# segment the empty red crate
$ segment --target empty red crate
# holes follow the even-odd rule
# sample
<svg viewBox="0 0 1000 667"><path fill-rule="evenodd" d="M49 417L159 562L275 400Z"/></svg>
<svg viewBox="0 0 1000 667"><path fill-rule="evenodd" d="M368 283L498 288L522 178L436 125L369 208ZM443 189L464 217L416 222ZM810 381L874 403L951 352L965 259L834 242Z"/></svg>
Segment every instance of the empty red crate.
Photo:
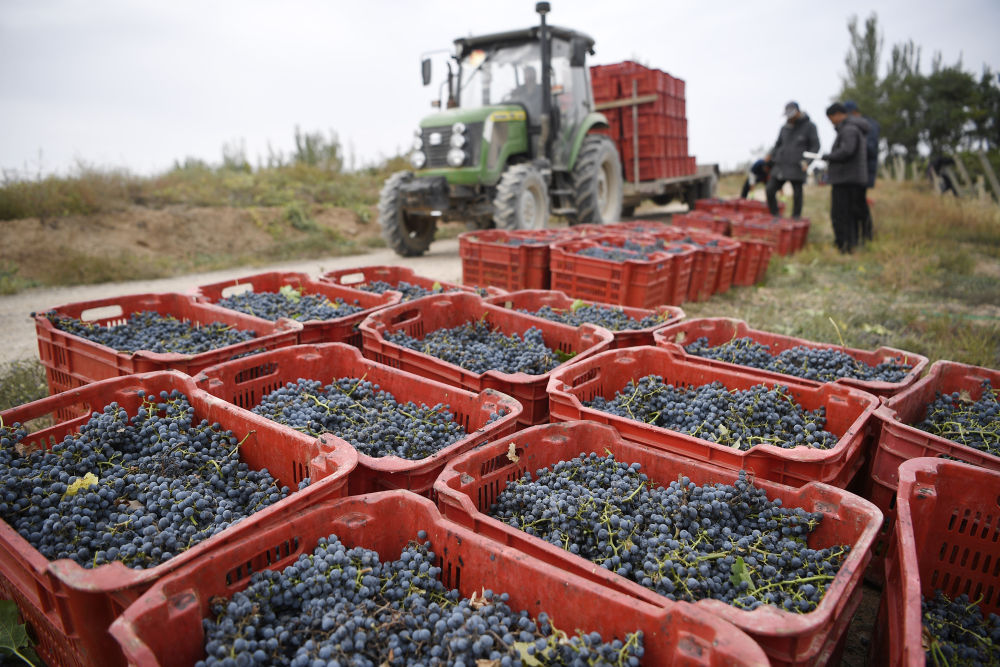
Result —
<svg viewBox="0 0 1000 667"><path fill-rule="evenodd" d="M548 306L552 309L566 311L572 308L578 302L584 305L595 305L620 309L629 317L636 320L641 320L652 315L658 316L661 321L647 328L612 331L614 337L611 345L612 349L652 344L654 330L681 320L685 317L684 311L675 306L661 306L651 309L624 307L612 304L576 300L559 291L525 290L489 298L485 301L510 309L531 311L527 314L534 313L544 306Z"/></svg>
<svg viewBox="0 0 1000 667"><path fill-rule="evenodd" d="M900 466L896 532L885 565L885 583L873 645L876 664L922 667L926 662L920 596L933 597L939 589L952 600L964 593L978 605L983 615L1000 614L1000 569L996 564L998 555L997 544L1000 539L1000 511L996 494L1000 486L1000 473L963 463L932 458L921 458L907 462Z"/></svg>
<svg viewBox="0 0 1000 667"><path fill-rule="evenodd" d="M924 356L884 346L871 351L852 348L834 344L809 341L794 337L753 329L744 321L730 318L701 318L672 324L655 331L656 344L690 360L720 368L743 369L748 367L736 364L687 354L683 347L700 338L706 338L709 346L721 345L738 338L750 338L758 343L769 346L772 357L794 347L804 347L816 349L836 349L872 367L885 362L910 365L911 368L899 382L870 381L848 378L841 378L835 382L863 390L876 395L887 397L897 394L913 384L922 373L928 362ZM800 382L818 385L822 382L755 368L754 372L780 382L793 376Z"/></svg>
<svg viewBox="0 0 1000 667"><path fill-rule="evenodd" d="M0 597L14 600L37 639L36 650L47 663L65 665L123 665L123 660L107 630L112 621L146 590L169 573L190 562L201 559L231 539L236 528L231 527L156 566L146 569L130 569L118 561L87 570L69 559L49 561L8 524L0 520ZM48 417L59 410L85 415L31 433L24 442L44 448L77 431L96 413L114 401L133 417L142 401L139 391L152 395L178 390L186 394L194 410L195 423L203 419L220 424L240 439L240 459L252 469L267 468L279 483L295 490L302 479L310 476L313 484L235 524L240 530L253 531L259 522L271 517L280 522L310 501L346 496L348 477L358 461L353 448L317 441L291 442L273 426L252 426L240 410L197 389L190 377L175 372L164 371L104 380L2 412L0 423L28 422Z"/></svg>
<svg viewBox="0 0 1000 667"><path fill-rule="evenodd" d="M638 161L638 181L645 181L662 179L668 177L668 164L666 159L658 157L640 157ZM635 161L630 157L628 158L623 158L624 176L626 181L636 181Z"/></svg>
<svg viewBox="0 0 1000 667"><path fill-rule="evenodd" d="M486 515L505 485L522 478L524 474L585 454L613 455L619 462L638 463L653 485L664 486L684 475L698 485L735 482L740 472L708 463L695 461L625 440L611 427L579 421L533 427L468 453L450 462L435 484L439 505L446 517L487 538L599 584L622 595L654 604L673 605L667 598L574 554ZM814 549L839 544L852 545L850 553L816 610L806 614L790 613L770 605L746 612L718 600L700 600L693 605L724 619L751 635L766 652L774 665L824 665L843 636L860 599L862 575L881 516L877 508L857 496L813 481L798 489L759 479L754 483L765 491L769 499L780 498L783 505L825 514L808 541Z"/></svg>
<svg viewBox="0 0 1000 667"><path fill-rule="evenodd" d="M932 364L925 376L891 398L875 412L879 435L872 459L868 497L883 511L886 521L876 546L876 556L883 556L891 541L897 504L896 497L900 466L907 460L923 457L947 457L1000 472L1000 457L955 442L919 429L913 425L925 420L927 405L935 400L937 393L946 394L957 391L967 393L972 400L978 400L982 395L982 382L988 379L993 387L1000 387L1000 371L948 361L940 360ZM876 569L871 574L877 581L881 572Z"/></svg>
<svg viewBox="0 0 1000 667"><path fill-rule="evenodd" d="M730 231L730 218L723 215L717 214L705 209L696 209L688 213L678 214L673 215L671 219L671 224L675 226L687 229L697 229L722 235L728 236Z"/></svg>
<svg viewBox="0 0 1000 667"><path fill-rule="evenodd" d="M794 250L795 242L793 238L796 225L786 219L757 216L751 217L737 217L732 218L731 225L731 233L732 237L740 240L745 239L766 241L772 244L779 255L790 255Z"/></svg>
<svg viewBox="0 0 1000 667"><path fill-rule="evenodd" d="M202 371L194 380L199 388L247 411L244 417L248 422L271 424L289 440L307 445L314 437L250 412L268 393L303 379L316 380L326 384L343 377L362 378L377 385L401 403L412 402L428 405L445 404L468 435L431 456L416 461L393 456L377 458L358 452L358 466L351 475L349 487L352 494L386 490L405 489L420 493L429 492L435 478L449 458L489 440L513 432L522 409L517 401L489 388L476 394L365 359L357 348L341 344L322 344L290 347L224 363ZM352 446L332 433L321 437L342 447ZM504 416L491 421L491 414L505 412Z"/></svg>
<svg viewBox="0 0 1000 667"><path fill-rule="evenodd" d="M798 487L810 481L820 481L845 489L862 467L871 416L879 403L878 398L856 389L835 384L815 385L783 375L781 382L752 370L715 367L681 358L662 348L638 347L600 353L553 373L548 385L551 421L591 420L615 426L625 438L677 454L737 469L747 469L761 478ZM745 390L760 384L785 386L796 402L806 410L826 409L826 430L838 437L838 443L829 450L800 447L786 449L773 445L758 445L744 451L584 406L583 402L601 396L610 400L630 382L649 375L658 375L667 383L677 386L699 386L719 381L729 390Z"/></svg>
<svg viewBox="0 0 1000 667"><path fill-rule="evenodd" d="M739 238L740 249L734 274L732 284L739 286L751 286L764 280L774 248L773 244L767 241L744 238Z"/></svg>
<svg viewBox="0 0 1000 667"><path fill-rule="evenodd" d="M540 230L536 232L497 230L464 232L459 237L459 253L462 261L463 283L513 291L523 289L548 289L550 284L549 269L549 249L548 244L564 237L565 233L559 230ZM517 245L511 244L512 238Z"/></svg>
<svg viewBox="0 0 1000 667"><path fill-rule="evenodd" d="M334 534L347 546L375 550L383 561L397 558L407 544L424 530L436 556L442 582L465 597L482 594L483 589L509 594L508 604L514 611L526 610L533 616L548 611L556 627L572 636L579 632L599 632L607 641L641 629L644 634L645 663L660 665L767 665L766 657L749 637L726 622L691 605L677 604L665 609L628 599L586 580L492 542L446 520L428 499L399 491L364 495L313 505L287 521L271 524L256 532L247 532L210 560L204 560L175 574L147 593L116 622L112 631L132 665L188 666L205 657L202 620L209 616L212 597L229 597L247 587L251 573L266 568L278 572L314 550L319 539Z"/></svg>
<svg viewBox="0 0 1000 667"><path fill-rule="evenodd" d="M372 314L361 324L365 356L387 365L427 378L474 391L493 389L517 399L524 408L517 423L527 425L547 422L549 409L546 385L551 374L560 368L608 348L613 340L613 334L605 328L588 325L573 327L524 315L487 302L473 294L454 293L424 298L411 303L400 304ZM418 339L435 330L452 328L474 321L483 321L506 335L522 334L531 327L540 329L547 347L573 356L548 373L537 375L522 373L507 373L496 370L476 373L440 359L387 341L385 335L399 331Z"/></svg>
<svg viewBox="0 0 1000 667"><path fill-rule="evenodd" d="M296 344L303 325L290 320L269 321L196 301L189 295L167 293L122 296L68 304L52 309L57 315L76 318L103 327L109 327L125 323L132 314L144 311L152 311L197 325L223 322L234 328L253 331L257 336L251 340L196 354L160 353L146 351L122 352L59 329L42 312L34 315L40 360L45 368L51 394L79 387L98 380L136 373L173 369L192 374L206 367L239 355Z"/></svg>
<svg viewBox="0 0 1000 667"><path fill-rule="evenodd" d="M402 297L397 293L378 294L351 289L321 281L313 281L306 273L290 272L269 272L200 286L194 294L200 300L217 305L220 300L249 292L278 293L282 287L290 286L304 295L317 295L325 297L333 303L339 298L348 304L360 307L360 311L333 319L300 321L303 327L299 337L299 343L345 342L360 348L361 336L356 326L368 314L379 308L398 303Z"/></svg>
<svg viewBox="0 0 1000 667"><path fill-rule="evenodd" d="M656 240L651 237L630 237L619 234L608 234L554 243L550 252L550 268L552 288L563 292L572 297L639 308L653 308L662 304L679 305L685 300L696 249L692 246L675 243L675 252L657 252L648 260L631 260L619 262L577 254L580 250L605 244L621 247L629 237L643 243L650 243Z"/></svg>

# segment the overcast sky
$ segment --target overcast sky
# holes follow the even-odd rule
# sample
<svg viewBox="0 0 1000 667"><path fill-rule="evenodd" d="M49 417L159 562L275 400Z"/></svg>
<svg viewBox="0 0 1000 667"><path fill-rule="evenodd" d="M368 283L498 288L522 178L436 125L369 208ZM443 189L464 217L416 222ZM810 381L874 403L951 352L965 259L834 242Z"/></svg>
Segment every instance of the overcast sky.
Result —
<svg viewBox="0 0 1000 667"><path fill-rule="evenodd" d="M0 0L0 168L30 174L69 173L78 162L106 169L122 167L144 174L161 172L189 156L219 164L224 144L244 144L251 163L267 157L269 147L287 154L294 145L294 130L336 132L360 166L406 149L436 87L421 87L418 64L422 52L450 47L454 37L526 27L537 22L533 0L482 2L470 0L379 0L205 1L183 0ZM690 150L699 160L733 168L776 139L784 104L793 98L816 120L824 150L831 146L834 134L823 112L839 89L849 42L847 18L876 11L885 40L883 61L894 43L911 39L923 49L925 70L936 50L951 64L961 55L966 68L978 74L984 63L1000 70L1000 3L996 0L891 0L879 3L794 1L553 0L549 22L589 33L597 42L593 65L635 59L686 80Z"/></svg>

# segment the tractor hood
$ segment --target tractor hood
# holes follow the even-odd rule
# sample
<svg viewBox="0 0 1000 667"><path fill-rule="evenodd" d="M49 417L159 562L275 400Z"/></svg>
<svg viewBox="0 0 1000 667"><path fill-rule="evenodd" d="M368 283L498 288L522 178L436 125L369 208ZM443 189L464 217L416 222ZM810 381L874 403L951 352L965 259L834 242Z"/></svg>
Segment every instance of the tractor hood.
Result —
<svg viewBox="0 0 1000 667"><path fill-rule="evenodd" d="M425 117L420 122L420 128L439 128L446 127L450 129L456 122L461 122L467 125L483 123L490 119L494 122L517 120L525 120L525 113L523 107L516 105L500 105L471 108L457 108L439 112Z"/></svg>

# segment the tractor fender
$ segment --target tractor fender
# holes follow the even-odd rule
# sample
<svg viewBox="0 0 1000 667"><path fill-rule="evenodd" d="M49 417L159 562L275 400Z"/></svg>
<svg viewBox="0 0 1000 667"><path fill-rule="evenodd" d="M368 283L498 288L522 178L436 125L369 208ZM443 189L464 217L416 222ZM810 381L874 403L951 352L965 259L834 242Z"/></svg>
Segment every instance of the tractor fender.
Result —
<svg viewBox="0 0 1000 667"><path fill-rule="evenodd" d="M593 128L606 128L610 127L607 117L603 113L595 112L589 112L580 126L574 139L568 167L571 172L575 167L576 161L585 137Z"/></svg>

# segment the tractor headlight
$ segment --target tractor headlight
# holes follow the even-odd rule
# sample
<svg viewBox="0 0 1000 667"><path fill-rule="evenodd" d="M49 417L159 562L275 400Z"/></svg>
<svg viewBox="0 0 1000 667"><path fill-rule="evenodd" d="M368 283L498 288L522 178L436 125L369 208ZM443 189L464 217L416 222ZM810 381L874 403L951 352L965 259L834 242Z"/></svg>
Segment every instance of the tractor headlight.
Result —
<svg viewBox="0 0 1000 667"><path fill-rule="evenodd" d="M466 142L466 137L462 134L455 134L453 133L450 138L450 145L454 148L460 148L464 146Z"/></svg>
<svg viewBox="0 0 1000 667"><path fill-rule="evenodd" d="M452 134L463 134L466 129L466 125L462 122L455 122L452 127Z"/></svg>
<svg viewBox="0 0 1000 667"><path fill-rule="evenodd" d="M420 151L423 147L423 142L422 137L416 136L413 141L412 148L415 151Z"/></svg>
<svg viewBox="0 0 1000 667"><path fill-rule="evenodd" d="M466 159L466 153L460 148L453 148L448 151L446 158L449 165L453 167L459 167L463 165Z"/></svg>
<svg viewBox="0 0 1000 667"><path fill-rule="evenodd" d="M417 150L412 153L410 157L410 161L412 166L416 169L422 169L427 162L427 158L425 154L421 151Z"/></svg>

